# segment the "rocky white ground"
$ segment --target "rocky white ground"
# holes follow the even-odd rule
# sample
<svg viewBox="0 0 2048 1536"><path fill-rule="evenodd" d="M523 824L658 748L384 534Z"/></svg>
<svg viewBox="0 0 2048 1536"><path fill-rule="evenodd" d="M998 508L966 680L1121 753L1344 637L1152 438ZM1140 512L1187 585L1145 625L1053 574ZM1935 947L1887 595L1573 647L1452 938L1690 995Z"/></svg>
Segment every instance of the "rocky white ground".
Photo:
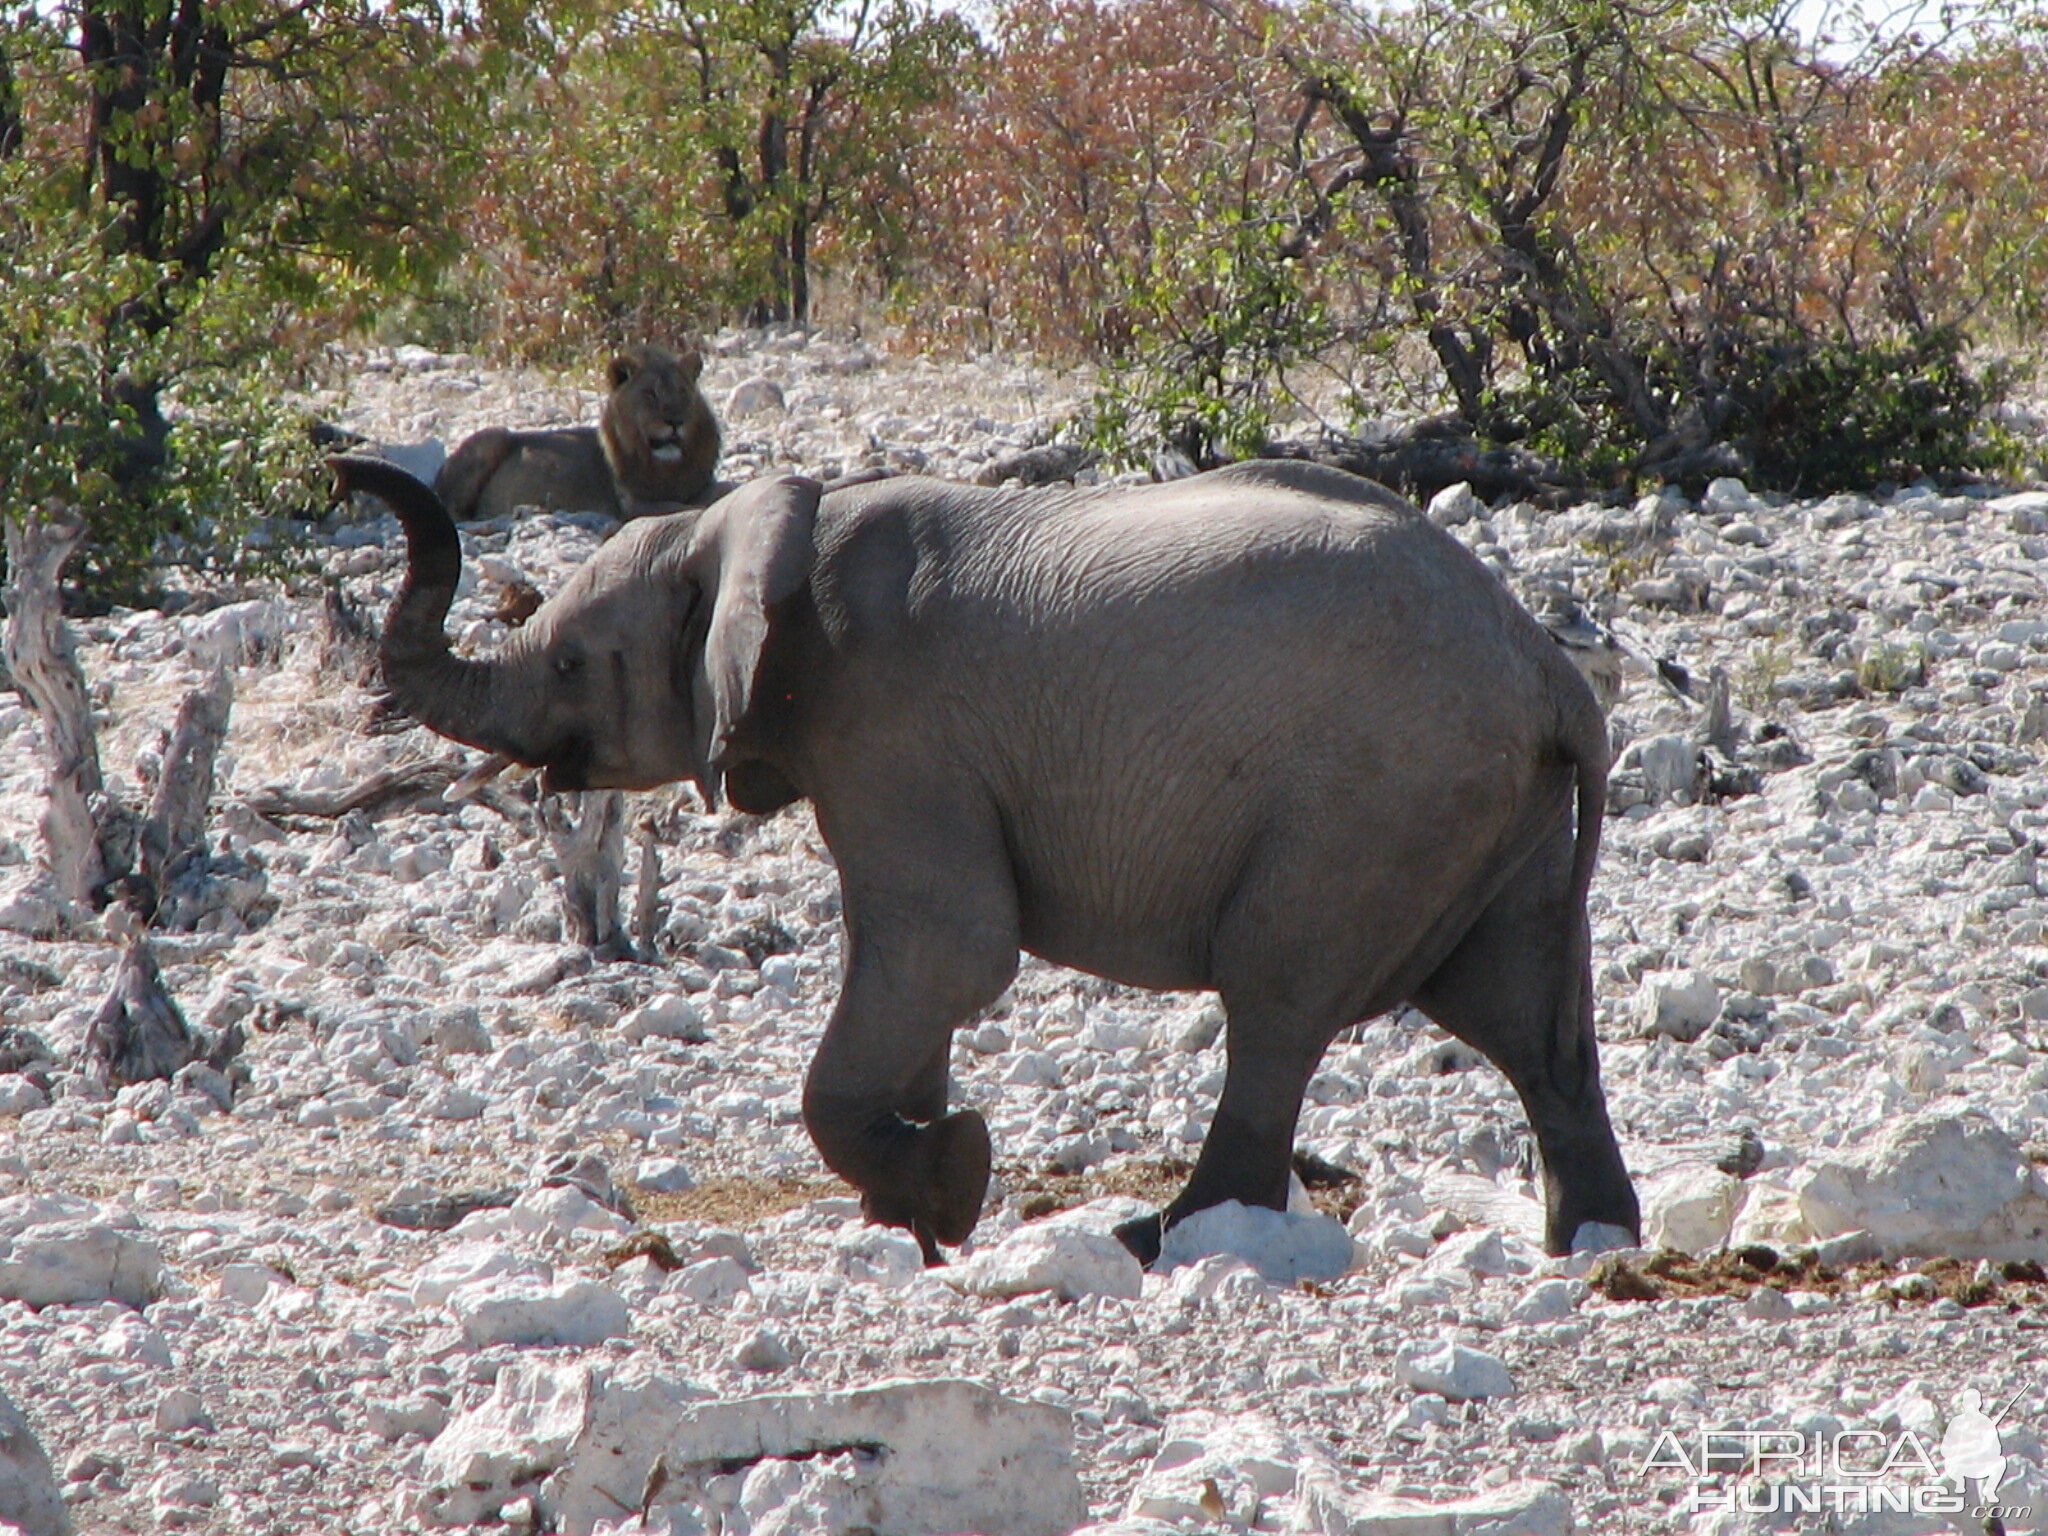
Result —
<svg viewBox="0 0 2048 1536"><path fill-rule="evenodd" d="M1899 1488L2000 1453L2006 1531L2048 1527L2048 1287L2024 1261L2048 1259L2048 947L2037 849L2048 820L2048 492L1783 502L1722 486L1706 500L1544 513L1442 502L1436 513L1541 608L1564 586L1645 651L1727 679L1726 722L1633 675L1612 715L1624 754L1593 909L1605 1080L1658 1240L1701 1258L1545 1258L1533 1244L1529 1139L1504 1080L1415 1015L1370 1022L1334 1048L1310 1090L1302 1146L1359 1179L1316 1191L1327 1218L1220 1219L1183 1245L1186 1264L1145 1277L1099 1234L1172 1188L1209 1114L1223 1061L1208 1000L1143 994L1030 962L993 1015L958 1037L955 1097L984 1111L998 1141L1000 1189L964 1262L927 1274L906 1237L865 1227L802 1134L796 1089L836 989L834 877L806 815L703 817L681 791L631 803L662 840L660 964L604 960L564 941L550 846L521 790L449 807L430 792L335 816L287 811L403 764L461 758L421 732L373 732L370 694L312 598L116 616L82 625L109 772L136 794L180 699L220 663L236 672L214 882L196 895L197 931L155 938L166 984L196 1026L247 1030L243 1085L204 1067L109 1095L70 1065L121 958L117 937L34 937L40 728L21 706L0 703L0 944L0 1022L13 1027L0 1093L0 1384L49 1455L47 1475L0 1411L0 1520L93 1532L398 1532L458 1521L682 1532L1012 1529L971 1504L1010 1475L1016 1526L1377 1532L1988 1531L1975 1513L1771 1516L1686 1508L1701 1431L1865 1432ZM728 413L728 473L880 465L962 477L1044 435L1081 391L1015 363L936 368L821 339L722 337L706 380L714 403L765 377L784 398ZM450 440L483 423L591 419L596 396L410 353L374 359L334 414L385 441ZM600 540L602 522L553 517L474 529L457 633L486 644L507 582L552 586ZM388 598L402 561L388 520L328 529L325 567L360 604ZM1706 1488L1762 1502L1800 1469L1745 1461L1732 1439ZM1973 1460L1965 1388L2004 1416Z"/></svg>

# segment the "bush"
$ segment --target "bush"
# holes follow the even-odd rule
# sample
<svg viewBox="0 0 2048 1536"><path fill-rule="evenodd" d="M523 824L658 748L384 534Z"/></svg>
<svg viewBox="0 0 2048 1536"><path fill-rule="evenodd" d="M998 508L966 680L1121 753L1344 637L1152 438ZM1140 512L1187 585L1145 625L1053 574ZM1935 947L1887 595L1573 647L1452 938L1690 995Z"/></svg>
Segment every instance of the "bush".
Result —
<svg viewBox="0 0 2048 1536"><path fill-rule="evenodd" d="M130 318L136 298L160 290L162 269L139 259L107 256L90 223L80 215L45 214L21 163L0 163L0 258L11 278L0 290L0 446L0 516L28 520L53 501L78 508L86 518L87 540L67 571L74 606L89 609L149 603L169 566L234 577L278 570L288 549L280 527L256 534L264 520L317 505L306 419L284 405L286 381L271 363L270 335L292 323L288 313L257 300L239 274L223 268L201 293L179 304L175 322L152 335ZM162 394L137 388L138 379L161 381Z"/></svg>
<svg viewBox="0 0 2048 1536"><path fill-rule="evenodd" d="M1760 353L1747 358L1752 375L1736 387L1750 402L1730 424L1757 472L1767 484L1815 492L1866 488L1879 481L1905 482L1925 476L1940 479L1996 471L2010 462L2009 445L1988 424L1988 412L2002 396L2005 374L1995 368L1973 374L1965 362L1962 333L1946 326L1899 342L1863 344L1840 340L1822 341L1784 359Z"/></svg>
<svg viewBox="0 0 2048 1536"><path fill-rule="evenodd" d="M1268 220L1234 211L1214 226L1188 230L1171 250L1153 249L1145 274L1126 282L1127 301L1140 338L1129 355L1112 363L1094 402L1090 441L1114 463L1138 464L1162 452L1177 454L1199 470L1253 455L1270 440L1287 393L1289 372L1329 344L1329 326L1321 304L1306 288L1300 268L1277 249L1285 232Z"/></svg>
<svg viewBox="0 0 2048 1536"><path fill-rule="evenodd" d="M2033 335L2048 282L2047 64L2040 20L1992 0L1964 30L1931 39L1849 19L1825 44L1795 32L1791 13L1734 0L1695 0L1644 10L1593 0L1431 0L1385 9L1342 0L1285 10L1260 1L1010 0L982 89L961 102L948 174L929 189L923 334L1014 343L1112 364L1095 430L1141 460L1150 441L1203 457L1244 451L1277 422L1290 375L1314 362L1343 381L1331 416L1453 413L1479 447L1520 444L1584 483L1701 482L1723 472L1809 490L1995 466L2000 452L1982 417L2002 384L1972 362L1979 344Z"/></svg>
<svg viewBox="0 0 2048 1536"><path fill-rule="evenodd" d="M308 506L313 446L285 393L317 346L395 292L427 281L454 247L443 215L448 190L468 178L471 86L485 79L484 47L459 55L435 5L354 0L225 0L168 8L152 0L80 0L76 6L25 9L0 19L0 397L0 517L36 518L52 500L80 511L88 541L71 574L92 603L144 601L168 564L230 573L276 563L281 538L254 534L257 519Z"/></svg>

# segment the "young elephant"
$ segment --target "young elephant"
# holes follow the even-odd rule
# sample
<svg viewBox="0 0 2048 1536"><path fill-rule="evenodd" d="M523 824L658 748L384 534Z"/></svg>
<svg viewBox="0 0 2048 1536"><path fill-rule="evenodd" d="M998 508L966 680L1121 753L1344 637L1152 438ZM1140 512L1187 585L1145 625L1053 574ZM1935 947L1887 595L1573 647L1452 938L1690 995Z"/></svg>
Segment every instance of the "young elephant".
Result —
<svg viewBox="0 0 2048 1536"><path fill-rule="evenodd" d="M454 517L465 520L506 516L525 505L560 511L599 511L626 518L673 510L709 499L722 442L717 420L697 387L704 361L694 347L679 354L645 344L615 355L607 370L609 391L598 425L534 430L487 428L464 439L435 476L435 491Z"/></svg>
<svg viewBox="0 0 2048 1536"><path fill-rule="evenodd" d="M843 880L847 959L843 992L806 1080L805 1120L825 1161L860 1190L871 1218L911 1229L932 1258L974 1228L989 1180L990 1142L980 1116L945 1105L950 1033L1010 982L1021 950L1140 987L1218 990L1227 1009L1228 1074L1190 1183L1160 1216L1120 1234L1148 1262L1173 1222L1226 1199L1283 1208L1301 1095L1327 1044L1343 1027L1410 1000L1502 1067L1521 1095L1543 1154L1549 1247L1563 1252L1586 1221L1637 1229L1638 1212L1598 1084L1585 909L1605 796L1606 730L1587 687L1555 644L1470 553L1381 486L1312 464L1256 463L1140 489L1002 492L925 479L893 479L830 492L798 477L756 481L710 507L624 528L493 658L453 657L442 630L461 564L453 525L423 486L371 460L338 459L342 481L390 500L407 527L412 568L386 624L382 666L397 700L436 732L543 769L550 788L649 787L683 777L751 812L810 798Z"/></svg>

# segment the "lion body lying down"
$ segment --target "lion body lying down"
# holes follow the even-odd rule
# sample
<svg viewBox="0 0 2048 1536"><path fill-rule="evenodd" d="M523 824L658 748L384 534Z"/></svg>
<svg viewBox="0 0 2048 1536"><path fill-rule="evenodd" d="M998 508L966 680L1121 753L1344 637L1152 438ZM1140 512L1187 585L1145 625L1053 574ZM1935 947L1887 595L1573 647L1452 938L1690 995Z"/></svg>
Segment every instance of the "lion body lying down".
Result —
<svg viewBox="0 0 2048 1536"><path fill-rule="evenodd" d="M697 386L703 357L693 348L678 355L658 346L639 346L614 357L609 370L610 390L598 425L536 430L486 429L462 441L435 478L434 489L456 518L472 520L505 516L524 506L560 511L603 511L624 519L700 502L713 484L721 446L720 427Z"/></svg>

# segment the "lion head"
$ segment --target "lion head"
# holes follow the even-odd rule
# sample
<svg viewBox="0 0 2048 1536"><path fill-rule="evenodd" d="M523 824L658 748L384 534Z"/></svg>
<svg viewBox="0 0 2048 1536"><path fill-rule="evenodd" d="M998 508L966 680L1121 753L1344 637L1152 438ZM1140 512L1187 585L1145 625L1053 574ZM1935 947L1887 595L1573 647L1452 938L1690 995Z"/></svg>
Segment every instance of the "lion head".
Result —
<svg viewBox="0 0 2048 1536"><path fill-rule="evenodd" d="M609 368L610 393L601 414L599 434L626 513L631 516L634 503L687 503L713 480L721 447L720 426L696 385L704 363L700 351L690 346L679 355L659 346L641 345L614 356Z"/></svg>

